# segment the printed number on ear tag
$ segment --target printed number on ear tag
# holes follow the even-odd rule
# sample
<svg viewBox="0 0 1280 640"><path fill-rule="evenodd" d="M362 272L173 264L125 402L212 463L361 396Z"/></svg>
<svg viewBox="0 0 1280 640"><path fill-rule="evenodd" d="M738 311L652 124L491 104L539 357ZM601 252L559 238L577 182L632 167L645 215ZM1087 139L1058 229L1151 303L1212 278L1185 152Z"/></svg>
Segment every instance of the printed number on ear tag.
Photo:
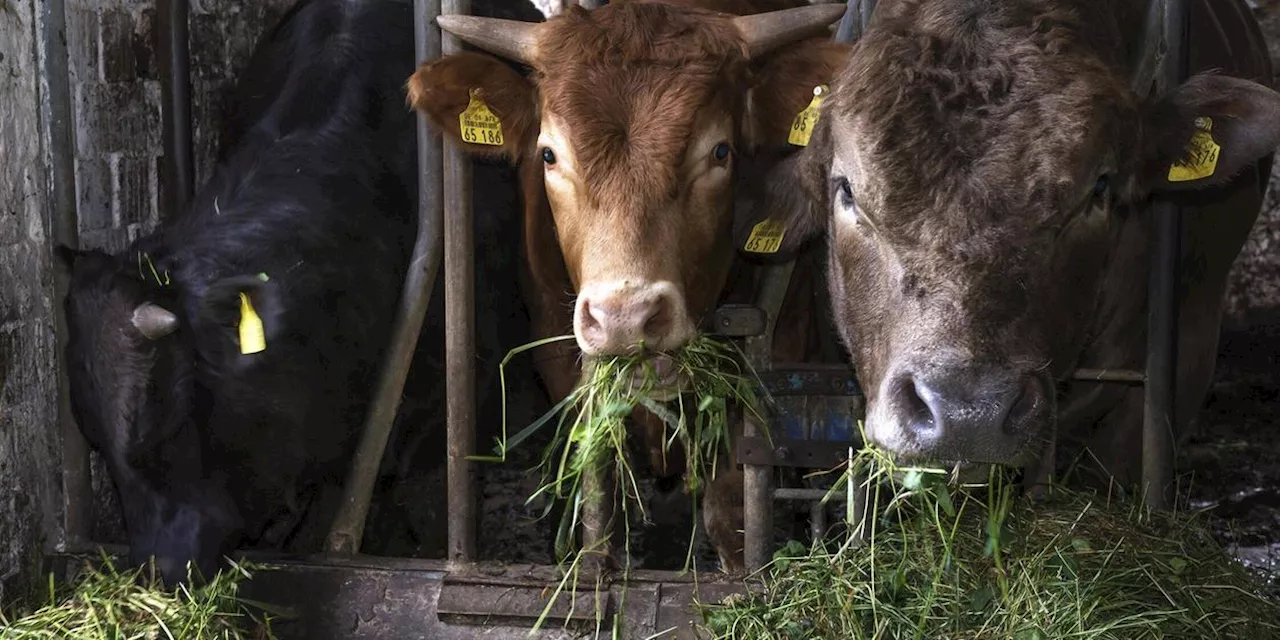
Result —
<svg viewBox="0 0 1280 640"><path fill-rule="evenodd" d="M479 95L477 89L470 89L470 101L467 107L459 116L461 137L467 143L497 146L502 146L504 142L501 122Z"/></svg>
<svg viewBox="0 0 1280 640"><path fill-rule="evenodd" d="M264 327L262 321L253 307L247 295L243 291L240 295L241 305L241 316L239 324L239 340L241 353L247 355L262 352L266 348Z"/></svg>
<svg viewBox="0 0 1280 640"><path fill-rule="evenodd" d="M1170 168L1167 178L1169 182L1184 182L1196 180L1212 176L1216 170L1221 148L1214 140L1211 133L1212 127L1212 119L1208 117L1200 117L1195 120L1196 131L1189 141L1185 159L1173 164Z"/></svg>
<svg viewBox="0 0 1280 640"><path fill-rule="evenodd" d="M808 146L813 130L819 120L819 108L828 90L827 85L819 85L813 89L814 96L809 105L796 116L792 124L788 140L791 144L799 146Z"/></svg>
<svg viewBox="0 0 1280 640"><path fill-rule="evenodd" d="M785 226L781 223L771 219L767 219L754 226L749 237L744 245L744 251L752 253L761 253L770 254L777 253L785 236Z"/></svg>

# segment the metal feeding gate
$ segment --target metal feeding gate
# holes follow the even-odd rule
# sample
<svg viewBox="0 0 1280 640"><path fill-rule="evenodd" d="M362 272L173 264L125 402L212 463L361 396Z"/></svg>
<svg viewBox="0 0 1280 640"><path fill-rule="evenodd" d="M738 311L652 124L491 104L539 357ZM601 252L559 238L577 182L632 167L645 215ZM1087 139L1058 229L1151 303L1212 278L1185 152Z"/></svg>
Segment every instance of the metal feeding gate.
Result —
<svg viewBox="0 0 1280 640"><path fill-rule="evenodd" d="M477 557L476 482L469 456L475 452L474 263L470 161L454 145L433 140L426 119L419 114L417 136L420 173L418 234L386 361L324 553L304 558L246 551L245 557L272 565L276 570L259 573L247 587L250 597L294 608L299 618L278 628L284 638L410 638L525 637L558 583L555 567L486 564ZM773 487L777 467L828 469L840 464L850 446L858 447L856 426L865 404L853 372L846 366L779 368L771 360L772 334L796 263L768 266L754 305L728 305L717 310L712 323L721 335L744 340L744 350L779 410L771 428L747 419L737 453L744 466L745 559L749 571L764 567L772 554L774 501L807 502L811 529L818 536L827 528L821 488ZM446 351L448 534L447 556L444 561L377 558L358 554L374 484L441 262L444 266ZM1150 505L1167 508L1174 464L1173 421L1177 326L1176 285L1181 219L1176 204L1158 202L1150 277L1147 371L1077 370L1073 380L1145 386L1143 484ZM633 571L626 586L610 583L597 602L593 579L584 572L581 592L562 594L544 626L544 637L576 636L595 626L598 603L609 614L622 613L622 637L641 638L673 629L687 637L697 616L688 606L693 601L714 602L744 587L714 574L686 575L673 572ZM185 203L192 189L187 0L160 0L162 91L166 179L175 204ZM1150 0L1134 90L1167 92L1185 77L1186 0ZM88 536L92 509L87 450L75 427L64 431L64 476L69 544L54 555L56 569L73 556L99 552ZM435 26L439 14L467 14L469 1L415 0L416 59L420 62L462 50L461 41ZM851 43L868 27L875 0L851 0L835 37ZM598 523L588 521L584 537L601 533ZM592 9L600 3L584 0L579 4Z"/></svg>

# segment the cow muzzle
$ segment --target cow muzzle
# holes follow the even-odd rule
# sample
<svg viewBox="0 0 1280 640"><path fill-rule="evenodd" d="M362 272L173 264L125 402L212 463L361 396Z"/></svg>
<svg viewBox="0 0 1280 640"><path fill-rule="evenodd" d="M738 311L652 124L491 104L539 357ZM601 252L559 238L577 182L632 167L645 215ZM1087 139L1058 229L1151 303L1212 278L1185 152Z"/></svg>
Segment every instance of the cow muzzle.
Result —
<svg viewBox="0 0 1280 640"><path fill-rule="evenodd" d="M965 367L927 367L903 368L884 378L877 403L868 414L867 433L873 442L907 461L927 460L951 463L1022 465L1032 461L1046 443L1053 418L1052 383L1046 372L1023 372Z"/></svg>
<svg viewBox="0 0 1280 640"><path fill-rule="evenodd" d="M694 337L694 325L689 316L683 294L673 283L667 281L649 282L617 281L606 283L592 283L583 287L577 298L574 315L574 332L579 347L584 354L590 356L628 355L644 351L668 351L682 346Z"/></svg>

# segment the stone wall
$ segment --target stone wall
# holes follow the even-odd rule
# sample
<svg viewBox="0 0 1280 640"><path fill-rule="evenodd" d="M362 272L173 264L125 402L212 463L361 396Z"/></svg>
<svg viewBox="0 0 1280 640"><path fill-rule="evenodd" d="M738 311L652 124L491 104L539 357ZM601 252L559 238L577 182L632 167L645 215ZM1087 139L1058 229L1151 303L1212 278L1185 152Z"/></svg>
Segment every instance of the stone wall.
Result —
<svg viewBox="0 0 1280 640"><path fill-rule="evenodd" d="M0 604L17 595L38 566L41 543L59 535L56 516L61 498L59 471L52 288L48 240L50 230L46 207L49 185L41 133L40 87L38 68L36 3L32 0L0 0Z"/></svg>

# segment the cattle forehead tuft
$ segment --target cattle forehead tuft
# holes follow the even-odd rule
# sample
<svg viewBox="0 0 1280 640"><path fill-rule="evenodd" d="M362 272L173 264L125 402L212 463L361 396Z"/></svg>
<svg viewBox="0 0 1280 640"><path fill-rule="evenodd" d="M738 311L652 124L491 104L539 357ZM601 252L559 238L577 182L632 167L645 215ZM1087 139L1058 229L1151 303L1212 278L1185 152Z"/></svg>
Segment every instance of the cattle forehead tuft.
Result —
<svg viewBox="0 0 1280 640"><path fill-rule="evenodd" d="M680 158L700 111L720 99L728 110L734 110L745 92L747 63L740 36L726 15L660 4L618 4L590 12L574 12L548 24L539 41L539 87L546 109L567 123L582 179L609 191L669 195L674 188Z"/></svg>

